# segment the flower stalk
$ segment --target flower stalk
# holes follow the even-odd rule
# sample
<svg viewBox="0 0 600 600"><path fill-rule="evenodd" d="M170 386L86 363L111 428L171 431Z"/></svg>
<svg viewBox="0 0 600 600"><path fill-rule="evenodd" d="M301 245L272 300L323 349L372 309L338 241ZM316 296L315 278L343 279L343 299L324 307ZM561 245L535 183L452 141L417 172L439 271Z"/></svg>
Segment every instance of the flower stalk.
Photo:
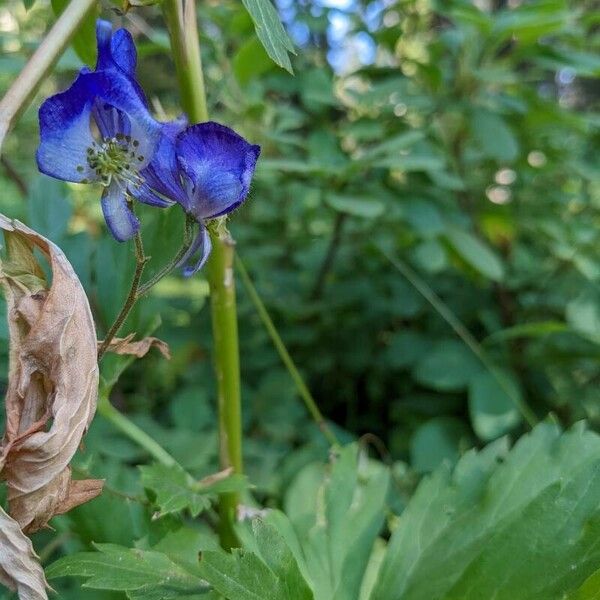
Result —
<svg viewBox="0 0 600 600"><path fill-rule="evenodd" d="M235 283L234 278L234 242L226 227L225 219L221 218L210 223L209 229L212 246L212 252L206 268L211 292L211 306L215 367L218 389L219 429L219 450L221 469L232 467L234 472L240 475L243 471L242 446L240 372ZM196 18L196 5L194 0L165 0L162 5L163 13L169 30L180 89L182 105L191 122L203 122L208 120L208 114ZM239 497L234 491L220 495L220 522L219 533L222 546L227 549L239 545L234 529L234 523Z"/></svg>

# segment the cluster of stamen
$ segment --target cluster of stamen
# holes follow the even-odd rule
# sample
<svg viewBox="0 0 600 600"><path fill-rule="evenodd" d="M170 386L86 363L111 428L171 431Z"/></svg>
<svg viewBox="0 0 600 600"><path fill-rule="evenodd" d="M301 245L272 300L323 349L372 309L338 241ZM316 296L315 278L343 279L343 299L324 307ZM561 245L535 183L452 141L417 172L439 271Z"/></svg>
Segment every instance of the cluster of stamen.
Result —
<svg viewBox="0 0 600 600"><path fill-rule="evenodd" d="M94 171L104 186L109 186L113 178L117 178L131 185L138 186L142 183L137 171L145 156L138 154L139 141L128 135L117 133L113 138L105 138L100 142L92 142L92 146L87 148L87 161L90 168ZM80 172L84 172L84 167L80 165L76 168ZM86 179L81 183L89 183Z"/></svg>

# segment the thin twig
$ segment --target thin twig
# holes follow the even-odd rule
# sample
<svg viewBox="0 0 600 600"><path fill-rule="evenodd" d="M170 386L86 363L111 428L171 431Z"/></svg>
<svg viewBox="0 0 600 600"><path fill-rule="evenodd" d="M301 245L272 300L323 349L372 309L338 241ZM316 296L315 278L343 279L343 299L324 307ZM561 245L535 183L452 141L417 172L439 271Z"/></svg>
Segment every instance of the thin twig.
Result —
<svg viewBox="0 0 600 600"><path fill-rule="evenodd" d="M475 355L498 383L531 427L535 426L538 420L534 412L524 400L517 395L484 349L466 327L443 301L406 263L389 255L383 248L376 244L374 246L415 288L433 307Z"/></svg>
<svg viewBox="0 0 600 600"><path fill-rule="evenodd" d="M145 255L141 235L138 230L134 238L136 262L134 276L133 276L129 292L123 306L102 342L98 351L98 362L106 352L112 340L116 336L139 297L138 290L143 272L148 259Z"/></svg>
<svg viewBox="0 0 600 600"><path fill-rule="evenodd" d="M167 264L146 282L138 286L137 295L138 298L145 294L157 283L174 269L179 263L189 248L189 246L192 241L192 236L194 220L187 214L184 232L184 240L181 247L171 261Z"/></svg>
<svg viewBox="0 0 600 600"><path fill-rule="evenodd" d="M316 402L304 381L279 334L243 263L239 256L236 255L236 265L241 276L244 285L282 361L288 370L307 409L323 434L330 444L334 446L340 446L339 441L328 425Z"/></svg>

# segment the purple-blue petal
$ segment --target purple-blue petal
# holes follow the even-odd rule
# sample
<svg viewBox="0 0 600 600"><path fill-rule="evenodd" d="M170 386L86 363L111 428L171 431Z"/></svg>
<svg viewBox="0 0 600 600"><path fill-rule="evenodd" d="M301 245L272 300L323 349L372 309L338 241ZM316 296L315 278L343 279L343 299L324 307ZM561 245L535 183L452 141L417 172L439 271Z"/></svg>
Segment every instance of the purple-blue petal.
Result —
<svg viewBox="0 0 600 600"><path fill-rule="evenodd" d="M177 161L191 182L188 190L188 200L191 204L186 210L198 220L213 218L231 212L245 200L248 194L257 159L260 153L260 147L249 143L232 129L214 122L208 122L188 127L177 136L176 145Z"/></svg>
<svg viewBox="0 0 600 600"><path fill-rule="evenodd" d="M140 183L138 183L129 187L128 192L137 200L145 204L157 207L165 208L173 205L173 201L166 199L159 195L152 189L145 180Z"/></svg>
<svg viewBox="0 0 600 600"><path fill-rule="evenodd" d="M185 254L176 266L187 265L182 268L183 277L190 277L199 271L205 264L209 257L212 247L210 236L206 227L200 221L199 226L199 231ZM199 257L194 264L185 264L199 251Z"/></svg>
<svg viewBox="0 0 600 600"><path fill-rule="evenodd" d="M117 181L114 181L104 190L101 201L103 213L108 227L111 233L118 241L122 242L132 238L138 230L140 226L139 221L129 208L126 199L124 187Z"/></svg>
<svg viewBox="0 0 600 600"><path fill-rule="evenodd" d="M175 137L187 126L187 121L185 117L161 125L161 134L151 162L140 174L149 188L161 195L173 201L179 202L187 212L189 205L188 198L183 188L179 165L177 161L175 149Z"/></svg>
<svg viewBox="0 0 600 600"><path fill-rule="evenodd" d="M62 180L77 182L98 180L96 174L88 165L86 153L94 141L90 127L90 119L94 97L90 93L90 80L96 75L85 72L80 74L69 89L46 100L39 109L40 143L36 156L39 170L43 173Z"/></svg>
<svg viewBox="0 0 600 600"><path fill-rule="evenodd" d="M96 32L98 51L96 70L103 70L117 67L122 70L124 74L134 78L137 61L137 55L132 36L126 29L119 29L113 33L112 24L104 20L98 19L96 25Z"/></svg>
<svg viewBox="0 0 600 600"><path fill-rule="evenodd" d="M128 133L139 141L138 154L144 157L138 166L143 169L151 159L160 136L161 126L149 113L132 80L116 70L89 72L81 72L69 89L46 100L39 111L40 133L41 140L37 155L39 169L44 173L63 180L77 182L98 180L95 174L88 166L86 152L93 144L94 140L90 126L90 117L100 118L99 127L103 134L109 118L115 123L110 132L113 136L120 126L127 130L120 133ZM99 105L102 117L98 116L97 109Z"/></svg>

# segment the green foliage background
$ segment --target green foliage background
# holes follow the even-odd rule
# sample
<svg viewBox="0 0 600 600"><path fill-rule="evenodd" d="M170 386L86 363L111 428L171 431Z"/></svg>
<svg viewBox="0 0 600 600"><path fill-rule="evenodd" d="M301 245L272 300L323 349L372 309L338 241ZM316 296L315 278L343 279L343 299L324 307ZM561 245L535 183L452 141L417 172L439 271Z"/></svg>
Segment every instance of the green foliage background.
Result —
<svg viewBox="0 0 600 600"><path fill-rule="evenodd" d="M149 553L120 560L147 561L148 574L176 571L182 589L201 588L205 578L228 598L366 599L487 598L495 591L487 575L526 543L528 525L543 518L559 522L574 494L589 508L559 530L543 529L547 546L586 523L588 537L599 526L593 503L600 454L596 435L575 428L560 441L555 425L542 425L508 456L505 434L515 442L530 429L526 414L552 419L565 430L585 418L592 430L600 427L600 216L598 11L586 0L491 1L445 0L356 1L340 4L307 1L280 3L282 18L297 46L291 56L276 43L269 53L295 76L275 65L264 50L248 12L257 2L199 2L201 40L211 117L235 128L263 148L250 198L230 220L239 253L315 398L343 441L361 440L375 460L357 486L379 478L365 511L373 516L353 541L366 555L345 557L324 576L306 556L323 549L318 534L330 540L333 555L352 545L345 534L309 533L310 505L328 457L326 443L304 408L240 281L240 323L246 463L253 489L247 503L282 509L243 533L245 553L223 559L209 530L211 508L196 522L188 515L205 509L205 499L194 497L150 521L160 491L147 481L165 480L164 474L137 469L150 458L99 416L94 422L76 470L107 478L107 491L98 499L53 522L57 532L39 534L34 542L46 565L63 554L93 550L91 543L119 545ZM198 478L216 471L216 423L206 282L201 275L190 281L170 276L135 311L125 329L168 341L174 358L168 362L154 354L129 365L112 356L102 368L114 404L127 413ZM125 297L133 265L133 249L110 240L103 223L96 190L61 184L37 174L33 158L37 142L36 112L41 99L68 85L82 59L93 60L93 29L83 29L7 142L1 170L0 212L20 219L58 243L70 258L89 294L100 329L108 326ZM156 6L121 12L105 8L102 14L133 31L139 48L138 76L160 118L173 118L180 111L167 37ZM572 546L540 558L540 565L574 563L572 571L536 588L547 566L516 574L495 598L593 598L597 584L575 591L600 565L586 535ZM7 0L0 7L0 91L6 90L52 21L50 3ZM151 271L167 261L178 246L182 218L176 211L140 210ZM521 508L503 521L487 507L461 534L464 548L458 553L445 510L460 517L485 491ZM247 569L275 579L254 596L230 595L218 573ZM538 451L540 483L502 495L502 477L523 476ZM392 528L422 476L440 467L412 499L406 525L396 529L384 559L382 525ZM65 598L123 598L123 592L84 590L71 579L55 580ZM358 449L352 445L336 466L344 483L356 478ZM589 458L573 466L567 458L544 462L553 444ZM129 598L181 597L137 588L131 583ZM7 331L1 324L1 380L7 372ZM264 552L286 539L277 567ZM420 528L432 528L428 546L413 547ZM442 507L434 514L418 513L429 497ZM293 597L281 587L290 578L301 581ZM197 551L207 551L201 568L189 564ZM371 57L361 63L360 44L367 40ZM348 31L340 38L331 27L341 19ZM495 554L481 537L481 531L493 536ZM127 551L102 545L102 556ZM332 521L350 519L338 497L342 506ZM443 575L453 555L452 580ZM576 470L566 488L559 481ZM449 468L463 457L453 476Z"/></svg>

